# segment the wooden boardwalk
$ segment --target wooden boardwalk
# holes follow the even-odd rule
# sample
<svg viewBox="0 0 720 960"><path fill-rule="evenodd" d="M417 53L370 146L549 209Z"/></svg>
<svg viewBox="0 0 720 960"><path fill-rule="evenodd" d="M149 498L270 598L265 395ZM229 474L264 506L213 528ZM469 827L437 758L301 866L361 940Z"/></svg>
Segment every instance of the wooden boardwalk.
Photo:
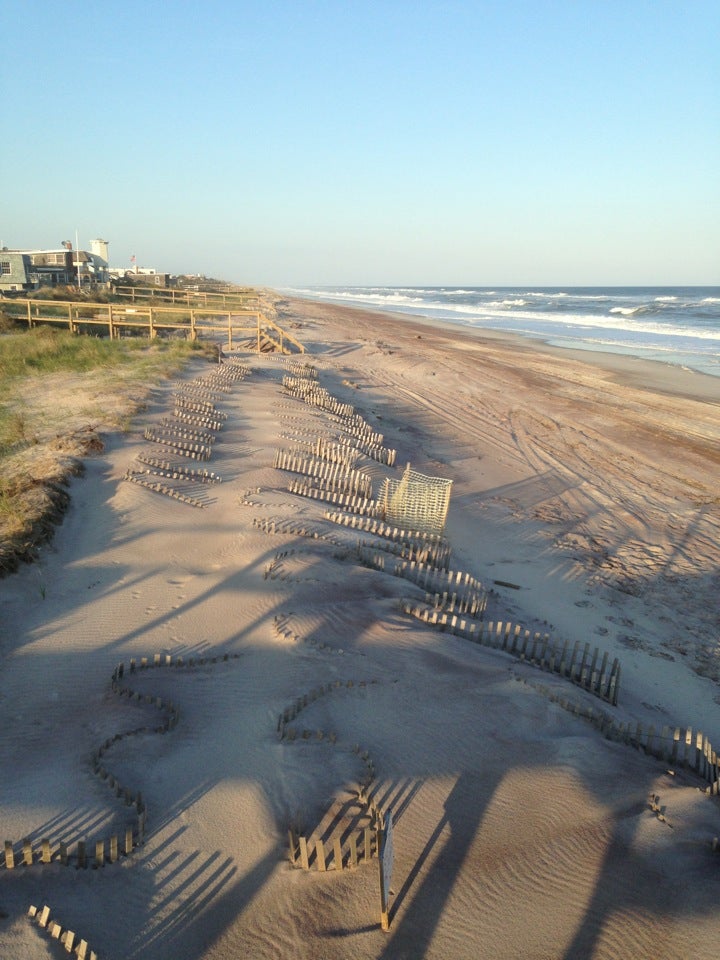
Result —
<svg viewBox="0 0 720 960"><path fill-rule="evenodd" d="M297 339L258 309L249 309L243 306L222 306L192 307L179 304L172 306L160 306L136 303L132 306L115 303L100 303L12 298L3 301L3 310L8 317L27 323L29 328L46 323L67 327L72 333L106 331L111 339L116 339L127 333L146 335L151 339L166 333L184 333L188 339L195 340L199 337L222 335L230 350L244 341L255 352L276 351L287 354L296 352L305 353L305 348Z"/></svg>

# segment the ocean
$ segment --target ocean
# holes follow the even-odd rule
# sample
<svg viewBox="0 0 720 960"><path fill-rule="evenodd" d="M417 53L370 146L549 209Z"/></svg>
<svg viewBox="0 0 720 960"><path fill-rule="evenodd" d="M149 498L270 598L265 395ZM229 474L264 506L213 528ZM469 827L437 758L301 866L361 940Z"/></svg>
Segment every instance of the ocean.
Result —
<svg viewBox="0 0 720 960"><path fill-rule="evenodd" d="M539 339L557 346L625 354L684 367L720 378L720 287L416 287L314 286L284 290L290 295L435 319L456 325L505 331Z"/></svg>

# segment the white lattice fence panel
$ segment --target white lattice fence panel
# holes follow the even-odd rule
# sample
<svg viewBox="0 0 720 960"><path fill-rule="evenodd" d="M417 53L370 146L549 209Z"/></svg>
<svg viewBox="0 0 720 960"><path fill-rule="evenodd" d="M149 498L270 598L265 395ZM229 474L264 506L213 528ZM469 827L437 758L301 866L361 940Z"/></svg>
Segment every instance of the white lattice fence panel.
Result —
<svg viewBox="0 0 720 960"><path fill-rule="evenodd" d="M400 480L385 479L379 499L384 508L386 521L431 533L443 533L448 511L452 484L452 480L427 476L412 470L408 466Z"/></svg>

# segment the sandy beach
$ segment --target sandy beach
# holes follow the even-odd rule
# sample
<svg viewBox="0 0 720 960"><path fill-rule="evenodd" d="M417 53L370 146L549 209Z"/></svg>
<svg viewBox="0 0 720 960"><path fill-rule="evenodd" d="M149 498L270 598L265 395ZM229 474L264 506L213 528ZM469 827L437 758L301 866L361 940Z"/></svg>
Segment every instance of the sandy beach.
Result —
<svg viewBox="0 0 720 960"><path fill-rule="evenodd" d="M178 381L157 384L148 408L125 434L113 434L70 487L71 508L38 562L0 581L0 697L1 839L11 842L15 866L0 865L0 955L17 960L66 956L70 953L26 912L48 904L51 917L104 960L215 960L222 957L384 960L714 958L720 933L720 802L700 770L604 734L602 715L628 730L700 732L720 752L720 379L627 357L562 350L522 339L326 304L277 298L278 321L303 343L321 388L360 417L396 455L393 467L359 450L354 466L371 478L373 496L406 468L453 482L446 529L451 568L478 580L488 593L484 622L511 623L569 649L587 644L622 667L617 706L553 670L422 623L402 606L427 602L420 583L358 562L357 539L381 540L327 518L331 503L288 491L297 475L274 466L278 449L306 456L319 440L332 445L350 437L344 417L293 395L282 383L295 369L288 357L232 352L223 367L247 370L220 383L216 364L195 360L181 378L186 397L215 389L216 426L186 425L212 438L209 461L183 460L158 441L177 408ZM394 855L388 932L381 929L378 859L352 855L347 838L374 822L374 810L392 811ZM98 840L137 831L139 813L147 820L132 853L82 869L76 864L79 840L94 864ZM327 869L291 856L289 832L327 841ZM149 459L166 460L165 494L139 484ZM334 838L341 837L344 870L335 869ZM133 797L117 796L99 766ZM22 864L24 839L31 841L33 863ZM42 839L49 839L52 863L42 863ZM61 863L60 843L68 845L71 864ZM213 472L201 483L188 470Z"/></svg>

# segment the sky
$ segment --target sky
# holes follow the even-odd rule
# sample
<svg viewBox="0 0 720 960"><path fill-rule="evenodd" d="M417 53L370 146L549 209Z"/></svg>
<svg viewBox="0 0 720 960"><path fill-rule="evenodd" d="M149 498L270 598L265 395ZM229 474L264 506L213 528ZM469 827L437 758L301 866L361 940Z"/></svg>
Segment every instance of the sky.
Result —
<svg viewBox="0 0 720 960"><path fill-rule="evenodd" d="M147 266L169 273L200 273L239 283L283 287L313 284L422 285L659 285L720 283L720 4L715 0L461 0L332 0L97 1L59 5L48 0L0 0L1 49L0 244L13 248L53 248L77 236L84 250L96 236L109 240L111 266Z"/></svg>

